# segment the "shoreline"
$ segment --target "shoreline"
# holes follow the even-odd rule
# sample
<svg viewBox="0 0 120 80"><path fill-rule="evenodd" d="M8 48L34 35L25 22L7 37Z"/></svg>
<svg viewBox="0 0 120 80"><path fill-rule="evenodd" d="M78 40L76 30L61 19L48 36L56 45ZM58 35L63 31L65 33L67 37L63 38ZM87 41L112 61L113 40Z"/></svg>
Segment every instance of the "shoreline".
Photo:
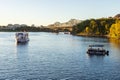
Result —
<svg viewBox="0 0 120 80"><path fill-rule="evenodd" d="M74 36L89 37L99 37L104 38L113 39L120 40L120 38L110 37L110 35L109 34L105 35L96 35L90 34L81 33L77 34L70 34ZM29 32L47 32L52 33L54 32L48 31L26 31ZM20 32L18 31L0 31L1 32Z"/></svg>
<svg viewBox="0 0 120 80"><path fill-rule="evenodd" d="M82 33L78 34L76 34L76 36L89 37L98 37L111 39L120 40L120 38L110 37L110 35L109 34L105 35L94 35Z"/></svg>
<svg viewBox="0 0 120 80"><path fill-rule="evenodd" d="M108 35L94 35L90 34L80 33L81 34L76 34L76 36L80 36L87 37L101 37L108 38L112 38Z"/></svg>

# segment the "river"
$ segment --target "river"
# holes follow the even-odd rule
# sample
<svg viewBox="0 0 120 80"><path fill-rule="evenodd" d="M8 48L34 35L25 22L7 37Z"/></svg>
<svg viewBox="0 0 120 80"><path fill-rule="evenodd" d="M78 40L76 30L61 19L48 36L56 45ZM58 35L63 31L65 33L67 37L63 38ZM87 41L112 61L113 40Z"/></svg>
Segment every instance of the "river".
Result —
<svg viewBox="0 0 120 80"><path fill-rule="evenodd" d="M15 39L15 33L13 32L0 32L0 79L5 80L32 80L120 80L120 41L111 40L106 38L92 37L86 37L74 36L60 33L60 34L51 33L39 32L30 32L29 35L30 41L26 44L16 44ZM105 55L106 56L90 56L86 54L87 49L89 44L100 44L105 45L105 49L109 50L109 56Z"/></svg>

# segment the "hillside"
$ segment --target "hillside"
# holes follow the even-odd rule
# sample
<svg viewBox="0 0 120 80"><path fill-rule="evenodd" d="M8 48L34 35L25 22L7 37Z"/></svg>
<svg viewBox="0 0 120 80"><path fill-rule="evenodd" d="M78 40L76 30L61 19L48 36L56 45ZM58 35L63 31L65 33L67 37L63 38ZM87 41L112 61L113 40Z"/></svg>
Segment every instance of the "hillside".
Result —
<svg viewBox="0 0 120 80"><path fill-rule="evenodd" d="M118 14L113 17L116 18L120 19L120 14Z"/></svg>
<svg viewBox="0 0 120 80"><path fill-rule="evenodd" d="M72 19L67 22L62 23L58 22L56 22L53 24L48 25L49 28L62 27L71 27L81 22L81 20L73 19Z"/></svg>

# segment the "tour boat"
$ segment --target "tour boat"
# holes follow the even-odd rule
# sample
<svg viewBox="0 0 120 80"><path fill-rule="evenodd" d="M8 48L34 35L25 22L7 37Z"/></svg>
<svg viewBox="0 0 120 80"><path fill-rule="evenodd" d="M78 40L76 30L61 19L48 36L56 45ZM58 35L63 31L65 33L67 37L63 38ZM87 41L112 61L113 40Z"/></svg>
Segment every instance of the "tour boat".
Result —
<svg viewBox="0 0 120 80"><path fill-rule="evenodd" d="M103 50L104 45L89 45L90 48L88 49L87 54L92 55L109 55L109 51L104 49Z"/></svg>
<svg viewBox="0 0 120 80"><path fill-rule="evenodd" d="M16 42L19 43L25 43L29 41L28 33L26 32L18 32L15 34L16 38Z"/></svg>

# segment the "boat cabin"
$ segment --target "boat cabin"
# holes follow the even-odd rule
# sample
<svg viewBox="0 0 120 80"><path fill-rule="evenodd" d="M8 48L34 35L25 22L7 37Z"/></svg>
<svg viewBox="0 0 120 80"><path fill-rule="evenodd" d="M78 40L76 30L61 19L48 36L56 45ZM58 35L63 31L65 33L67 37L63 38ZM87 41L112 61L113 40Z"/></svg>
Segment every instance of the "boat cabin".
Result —
<svg viewBox="0 0 120 80"><path fill-rule="evenodd" d="M17 43L22 43L30 41L29 40L28 33L26 32L18 32L15 34Z"/></svg>

